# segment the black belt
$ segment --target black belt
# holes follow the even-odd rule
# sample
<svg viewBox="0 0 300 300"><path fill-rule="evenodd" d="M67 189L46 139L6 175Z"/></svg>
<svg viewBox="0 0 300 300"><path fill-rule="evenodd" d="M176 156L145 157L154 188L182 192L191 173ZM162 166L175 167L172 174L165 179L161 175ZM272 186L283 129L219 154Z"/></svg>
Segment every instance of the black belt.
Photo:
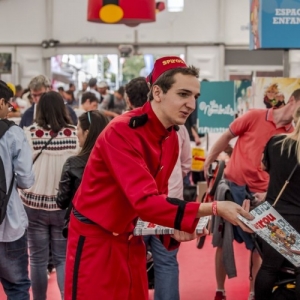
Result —
<svg viewBox="0 0 300 300"><path fill-rule="evenodd" d="M75 209L73 207L73 215L81 222L87 224L91 224L96 225L96 223L86 217L81 214Z"/></svg>

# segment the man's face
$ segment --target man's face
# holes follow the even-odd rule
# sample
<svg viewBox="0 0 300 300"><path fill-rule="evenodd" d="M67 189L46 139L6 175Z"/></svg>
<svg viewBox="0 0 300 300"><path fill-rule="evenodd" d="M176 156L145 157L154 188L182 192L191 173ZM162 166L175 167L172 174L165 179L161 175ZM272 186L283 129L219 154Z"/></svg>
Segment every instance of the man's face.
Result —
<svg viewBox="0 0 300 300"><path fill-rule="evenodd" d="M34 90L30 89L30 93L33 101L34 103L38 103L42 94L50 90L48 89L50 88L43 87L37 90Z"/></svg>
<svg viewBox="0 0 300 300"><path fill-rule="evenodd" d="M88 86L88 84L84 82L82 84L82 90L85 91L87 90Z"/></svg>
<svg viewBox="0 0 300 300"><path fill-rule="evenodd" d="M90 102L90 100L87 100L84 104L84 109L87 111L97 110L98 108L98 103L99 102L95 101Z"/></svg>
<svg viewBox="0 0 300 300"><path fill-rule="evenodd" d="M189 75L184 75L179 73L174 76L175 82L167 93L164 95L160 87L156 86L153 87L153 94L155 105L158 104L158 108L157 113L160 120L166 128L175 125L183 125L186 121L188 117L196 107L196 101L200 94L200 85L199 81L196 77Z"/></svg>
<svg viewBox="0 0 300 300"><path fill-rule="evenodd" d="M8 113L12 110L13 107L12 104L4 100L6 99L2 98L0 100L0 119L4 119L7 118Z"/></svg>
<svg viewBox="0 0 300 300"><path fill-rule="evenodd" d="M101 95L105 95L106 93L107 88L106 87L102 87L100 88L99 86L98 91Z"/></svg>
<svg viewBox="0 0 300 300"><path fill-rule="evenodd" d="M296 100L294 96L291 96L288 101L286 105L285 106L289 109L285 115L285 118L288 120L292 121L293 119L293 115L296 110L300 107L300 99L298 100Z"/></svg>

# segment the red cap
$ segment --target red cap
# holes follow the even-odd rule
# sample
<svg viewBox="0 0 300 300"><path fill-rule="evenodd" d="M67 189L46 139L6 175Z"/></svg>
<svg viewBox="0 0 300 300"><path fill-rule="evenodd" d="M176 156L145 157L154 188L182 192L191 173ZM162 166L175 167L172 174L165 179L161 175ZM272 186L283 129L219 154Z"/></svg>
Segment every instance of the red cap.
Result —
<svg viewBox="0 0 300 300"><path fill-rule="evenodd" d="M152 85L163 73L171 69L178 68L187 68L187 66L185 62L179 57L175 56L166 56L168 57L163 57L156 60L153 69L151 73L147 76L146 81Z"/></svg>

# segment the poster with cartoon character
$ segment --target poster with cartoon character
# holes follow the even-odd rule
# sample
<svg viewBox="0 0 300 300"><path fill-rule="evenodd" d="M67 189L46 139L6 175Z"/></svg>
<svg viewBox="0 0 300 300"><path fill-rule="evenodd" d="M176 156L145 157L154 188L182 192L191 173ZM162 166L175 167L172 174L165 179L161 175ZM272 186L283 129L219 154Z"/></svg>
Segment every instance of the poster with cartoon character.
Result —
<svg viewBox="0 0 300 300"><path fill-rule="evenodd" d="M256 77L253 82L252 87L252 102L254 108L272 108L277 109L283 106L288 102L294 91L300 88L300 78L265 77Z"/></svg>
<svg viewBox="0 0 300 300"><path fill-rule="evenodd" d="M264 202L250 212L255 218L251 222L241 216L238 218L256 233L276 250L280 253L296 267L300 267L300 235L268 202Z"/></svg>

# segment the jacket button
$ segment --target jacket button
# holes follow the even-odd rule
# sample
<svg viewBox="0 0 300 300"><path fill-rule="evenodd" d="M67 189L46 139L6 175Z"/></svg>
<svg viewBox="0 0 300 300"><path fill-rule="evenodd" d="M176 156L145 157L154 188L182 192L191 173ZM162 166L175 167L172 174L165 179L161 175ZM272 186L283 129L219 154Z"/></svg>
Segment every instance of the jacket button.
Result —
<svg viewBox="0 0 300 300"><path fill-rule="evenodd" d="M120 234L118 233L113 232L112 234L115 236L118 236Z"/></svg>

